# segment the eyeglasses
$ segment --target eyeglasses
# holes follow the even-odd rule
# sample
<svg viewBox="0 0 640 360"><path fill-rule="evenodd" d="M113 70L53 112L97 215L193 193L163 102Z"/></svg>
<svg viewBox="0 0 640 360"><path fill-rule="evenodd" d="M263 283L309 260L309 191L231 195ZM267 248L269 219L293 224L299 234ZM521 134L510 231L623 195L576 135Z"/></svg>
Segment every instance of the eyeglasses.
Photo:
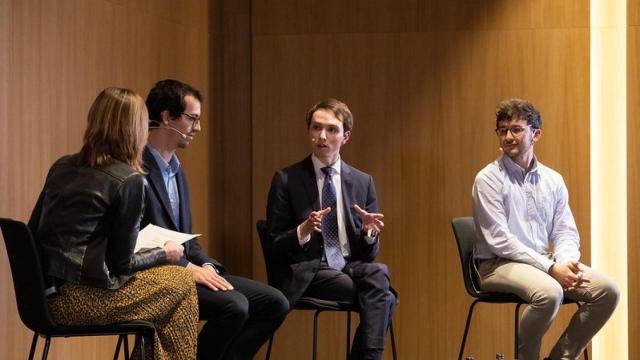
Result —
<svg viewBox="0 0 640 360"><path fill-rule="evenodd" d="M184 115L188 117L192 122L192 126L196 126L200 122L200 118L197 116L192 115L187 113L182 113L182 115Z"/></svg>
<svg viewBox="0 0 640 360"><path fill-rule="evenodd" d="M523 133L526 129L532 127L529 125L525 126L527 127L519 126L503 127L495 129L496 134L501 137L507 136L508 132L510 132L515 137L517 137L523 134Z"/></svg>

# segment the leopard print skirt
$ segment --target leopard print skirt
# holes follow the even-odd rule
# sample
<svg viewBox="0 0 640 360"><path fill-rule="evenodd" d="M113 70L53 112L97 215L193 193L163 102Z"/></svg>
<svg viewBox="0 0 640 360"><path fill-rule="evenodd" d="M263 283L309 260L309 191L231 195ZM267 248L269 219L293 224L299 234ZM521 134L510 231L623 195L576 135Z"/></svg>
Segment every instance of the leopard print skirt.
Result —
<svg viewBox="0 0 640 360"><path fill-rule="evenodd" d="M157 360L196 359L196 351L198 315L198 306L195 286L190 272L183 267L166 265L155 267L136 273L134 277L117 290L102 289L78 284L66 283L58 289L58 293L49 298L49 307L55 321L62 325L104 325L133 320L145 320L153 323L157 329L152 344L146 343L145 355L153 353L153 359Z"/></svg>

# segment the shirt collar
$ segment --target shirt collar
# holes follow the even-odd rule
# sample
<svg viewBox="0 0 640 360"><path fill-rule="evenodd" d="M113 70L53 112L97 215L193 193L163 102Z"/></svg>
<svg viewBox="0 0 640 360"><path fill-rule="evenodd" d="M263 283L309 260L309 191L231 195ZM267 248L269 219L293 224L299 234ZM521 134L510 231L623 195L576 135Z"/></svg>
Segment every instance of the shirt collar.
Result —
<svg viewBox="0 0 640 360"><path fill-rule="evenodd" d="M501 162L504 167L510 174L517 175L523 179L529 174L533 175L538 173L539 165L537 158L534 154L533 156L531 166L531 170L527 171L513 161L508 155L502 154L501 157Z"/></svg>
<svg viewBox="0 0 640 360"><path fill-rule="evenodd" d="M313 163L315 174L317 179L320 179L324 178L324 174L321 169L327 166L318 158L314 155L312 154L311 158ZM339 156L338 158L333 164L329 165L334 169L335 173L334 175L340 175L341 169L341 159Z"/></svg>
<svg viewBox="0 0 640 360"><path fill-rule="evenodd" d="M180 167L180 162L175 153L172 156L169 162L165 161L164 159L157 149L156 149L151 145L147 143L147 147L155 158L157 164L162 172L168 172L174 175L179 171Z"/></svg>

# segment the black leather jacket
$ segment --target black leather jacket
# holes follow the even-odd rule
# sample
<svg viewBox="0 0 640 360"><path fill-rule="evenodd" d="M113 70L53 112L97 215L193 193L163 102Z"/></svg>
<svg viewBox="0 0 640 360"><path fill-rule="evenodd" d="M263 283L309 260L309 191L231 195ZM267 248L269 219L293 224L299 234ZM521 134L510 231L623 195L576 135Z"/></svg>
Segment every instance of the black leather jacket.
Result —
<svg viewBox="0 0 640 360"><path fill-rule="evenodd" d="M66 281L107 289L118 289L137 271L166 262L166 253L159 248L133 253L144 208L146 185L144 176L120 161L100 167L88 167L79 164L79 154L63 157L54 163L49 171L44 188L32 213L29 225L40 247L46 272L52 277Z"/></svg>

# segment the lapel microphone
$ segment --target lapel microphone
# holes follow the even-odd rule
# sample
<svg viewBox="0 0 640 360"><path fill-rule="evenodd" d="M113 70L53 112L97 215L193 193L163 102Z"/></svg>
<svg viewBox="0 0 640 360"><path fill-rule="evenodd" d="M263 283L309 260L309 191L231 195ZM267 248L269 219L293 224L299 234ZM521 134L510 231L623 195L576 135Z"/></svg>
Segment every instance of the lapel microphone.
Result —
<svg viewBox="0 0 640 360"><path fill-rule="evenodd" d="M186 140L188 138L186 134L183 133L177 129L173 127L169 126L166 127L162 126L150 126L149 129L161 129L170 130L175 132L179 134L182 138ZM153 123L160 125L162 124L159 121L155 120L151 120L148 122Z"/></svg>

